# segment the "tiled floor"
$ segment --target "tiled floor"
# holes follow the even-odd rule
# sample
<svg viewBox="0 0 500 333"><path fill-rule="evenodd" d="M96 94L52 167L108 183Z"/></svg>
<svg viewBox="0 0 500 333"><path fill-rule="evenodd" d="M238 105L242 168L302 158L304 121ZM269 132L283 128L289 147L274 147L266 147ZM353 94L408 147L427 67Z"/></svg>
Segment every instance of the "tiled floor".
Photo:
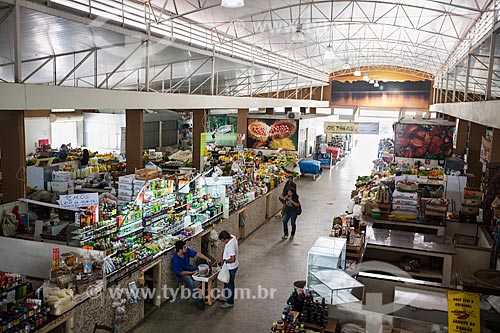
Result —
<svg viewBox="0 0 500 333"><path fill-rule="evenodd" d="M304 210L297 222L297 233L294 240L281 240L282 232L282 220L273 218L241 243L239 248L240 258L240 266L236 278L236 287L249 289L250 298L236 300L234 308L224 310L219 308L220 302L201 311L197 309L191 300L183 300L164 304L161 308L153 312L135 332L201 332L205 330L212 332L267 332L273 322L279 319L281 311L293 287L293 281L305 280L307 251L315 240L320 236L327 235L331 227L332 218L345 210L357 176L369 174L372 166L371 160L376 157L378 139L368 136L359 139L358 146L352 153L331 170L325 169L321 178L315 181L308 174L297 181L298 193ZM259 289L264 297L264 291L275 293L272 297L258 299Z"/></svg>

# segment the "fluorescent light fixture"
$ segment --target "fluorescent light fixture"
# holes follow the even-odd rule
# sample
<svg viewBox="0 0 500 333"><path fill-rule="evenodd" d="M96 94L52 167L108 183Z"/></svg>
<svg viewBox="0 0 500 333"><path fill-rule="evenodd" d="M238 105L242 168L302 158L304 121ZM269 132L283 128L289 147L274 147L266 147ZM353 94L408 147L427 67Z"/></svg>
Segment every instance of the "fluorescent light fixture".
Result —
<svg viewBox="0 0 500 333"><path fill-rule="evenodd" d="M351 68L351 67L347 59L346 60L342 67L343 70L347 70Z"/></svg>
<svg viewBox="0 0 500 333"><path fill-rule="evenodd" d="M244 6L244 0L222 0L221 2L221 6L227 8L239 8Z"/></svg>
<svg viewBox="0 0 500 333"><path fill-rule="evenodd" d="M376 88L380 87L379 86L379 85L378 81L375 81L374 86Z"/></svg>
<svg viewBox="0 0 500 333"><path fill-rule="evenodd" d="M303 43L306 41L306 37L305 34L302 30L303 27L301 23L298 23L296 29L295 33L293 34L291 39L292 43Z"/></svg>
<svg viewBox="0 0 500 333"><path fill-rule="evenodd" d="M335 53L334 53L331 45L328 45L327 50L324 55L324 59L327 60L333 60L335 57Z"/></svg>
<svg viewBox="0 0 500 333"><path fill-rule="evenodd" d="M358 66L354 72L353 74L354 76L359 77L361 76L361 72L359 66Z"/></svg>
<svg viewBox="0 0 500 333"><path fill-rule="evenodd" d="M363 77L363 80L367 82L369 81L369 77L366 73Z"/></svg>

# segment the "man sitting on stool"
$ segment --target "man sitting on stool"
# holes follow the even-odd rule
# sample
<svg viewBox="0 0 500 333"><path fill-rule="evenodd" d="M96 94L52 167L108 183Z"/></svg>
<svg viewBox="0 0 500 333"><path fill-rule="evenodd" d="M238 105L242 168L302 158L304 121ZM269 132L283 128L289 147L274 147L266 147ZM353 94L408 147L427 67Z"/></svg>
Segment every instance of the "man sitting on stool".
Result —
<svg viewBox="0 0 500 333"><path fill-rule="evenodd" d="M172 259L172 267L175 273L178 280L185 283L187 288L189 289L191 293L193 298L196 302L198 309L203 310L204 306L201 295L199 290L195 290L194 286L194 282L191 276L197 272L198 272L198 267L191 265L190 259L195 257L203 259L210 265L212 264L212 260L207 257L201 253L194 250L188 248L185 241L176 241L175 246L176 253Z"/></svg>

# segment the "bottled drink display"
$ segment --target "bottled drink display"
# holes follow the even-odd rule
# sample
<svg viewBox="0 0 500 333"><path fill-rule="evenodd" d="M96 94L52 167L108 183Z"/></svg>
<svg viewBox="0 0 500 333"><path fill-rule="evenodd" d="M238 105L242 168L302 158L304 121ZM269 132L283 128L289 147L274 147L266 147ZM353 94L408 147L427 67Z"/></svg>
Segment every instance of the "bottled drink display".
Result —
<svg viewBox="0 0 500 333"><path fill-rule="evenodd" d="M307 323L318 325L322 330L328 326L328 308L324 297L320 302L314 299L310 291L302 291L299 293L295 290L288 296L287 305L283 310L280 321L273 323L270 332L279 332L289 333L306 332L304 327Z"/></svg>

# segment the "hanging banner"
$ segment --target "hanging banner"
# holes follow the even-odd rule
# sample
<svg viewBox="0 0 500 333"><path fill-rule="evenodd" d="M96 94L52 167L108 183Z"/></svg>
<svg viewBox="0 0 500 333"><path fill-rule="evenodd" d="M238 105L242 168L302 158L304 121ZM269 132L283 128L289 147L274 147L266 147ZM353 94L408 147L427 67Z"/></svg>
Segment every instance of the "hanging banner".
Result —
<svg viewBox="0 0 500 333"><path fill-rule="evenodd" d="M324 122L324 132L328 134L328 133L335 134L372 134L379 135L379 122Z"/></svg>
<svg viewBox="0 0 500 333"><path fill-rule="evenodd" d="M448 291L448 333L480 333L480 299L479 295L480 294L456 291Z"/></svg>

